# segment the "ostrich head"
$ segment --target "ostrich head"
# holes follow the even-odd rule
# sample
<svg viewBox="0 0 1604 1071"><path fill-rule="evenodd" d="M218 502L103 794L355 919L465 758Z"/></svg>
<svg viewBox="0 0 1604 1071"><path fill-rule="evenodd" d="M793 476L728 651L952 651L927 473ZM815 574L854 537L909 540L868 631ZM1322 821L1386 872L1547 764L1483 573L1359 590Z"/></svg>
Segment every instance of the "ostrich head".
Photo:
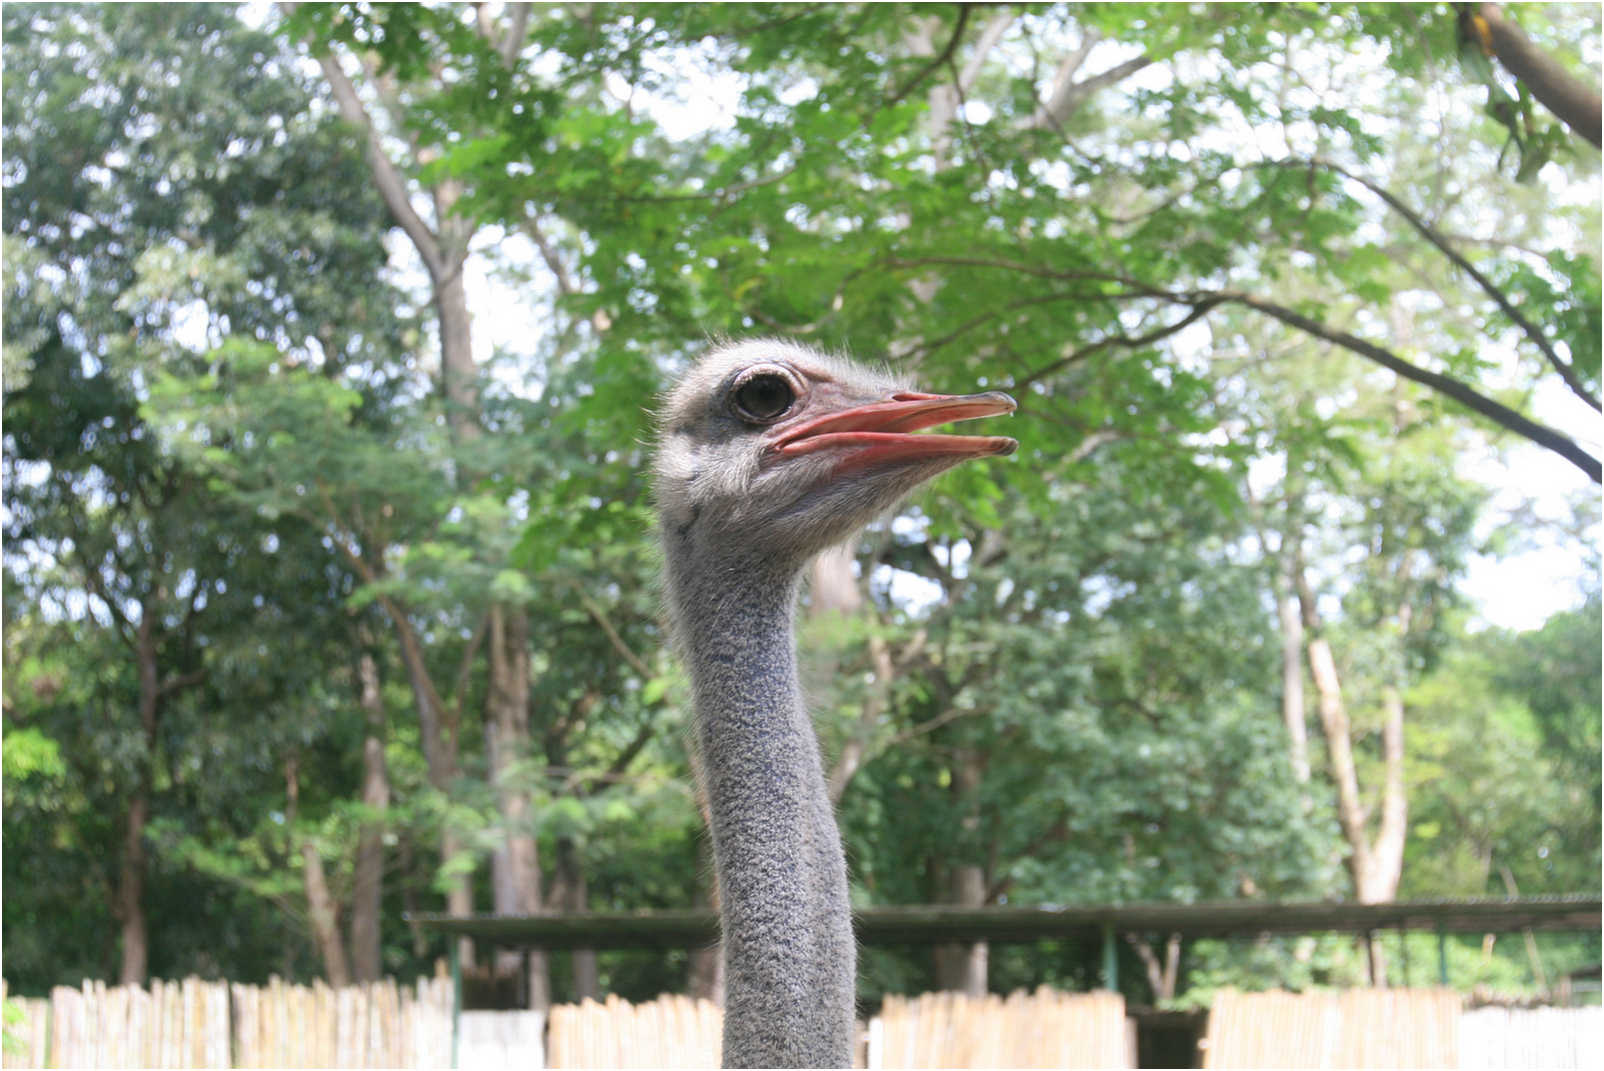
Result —
<svg viewBox="0 0 1604 1071"><path fill-rule="evenodd" d="M666 539L711 556L758 554L774 563L800 566L807 557L841 541L891 508L920 483L968 458L1012 453L1018 444L1011 438L918 433L947 422L1013 412L1015 401L999 392L952 397L921 393L900 380L786 341L761 339L723 345L704 356L665 399L655 473L656 493Z"/></svg>

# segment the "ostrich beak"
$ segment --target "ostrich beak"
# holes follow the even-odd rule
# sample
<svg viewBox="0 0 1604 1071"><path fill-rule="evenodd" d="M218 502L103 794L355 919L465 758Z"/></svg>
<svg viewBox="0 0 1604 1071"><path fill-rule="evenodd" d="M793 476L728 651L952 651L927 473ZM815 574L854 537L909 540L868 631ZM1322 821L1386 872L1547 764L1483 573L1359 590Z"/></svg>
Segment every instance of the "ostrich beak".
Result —
<svg viewBox="0 0 1604 1071"><path fill-rule="evenodd" d="M885 401L871 403L820 416L785 430L769 447L779 457L793 457L831 448L851 448L840 468L858 468L887 462L947 458L959 460L975 457L1012 454L1018 447L1016 440L1007 437L917 433L923 429L951 422L1012 413L1018 406L1009 395L996 391L957 397L901 391Z"/></svg>

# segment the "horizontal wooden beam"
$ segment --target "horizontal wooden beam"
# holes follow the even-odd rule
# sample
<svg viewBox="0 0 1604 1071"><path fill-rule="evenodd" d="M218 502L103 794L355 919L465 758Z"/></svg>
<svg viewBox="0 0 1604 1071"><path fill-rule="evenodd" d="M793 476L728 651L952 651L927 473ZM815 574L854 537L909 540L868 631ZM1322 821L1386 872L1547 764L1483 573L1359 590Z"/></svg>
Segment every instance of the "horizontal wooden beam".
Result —
<svg viewBox="0 0 1604 1071"><path fill-rule="evenodd" d="M1357 933L1392 929L1484 933L1536 930L1597 932L1601 925L1601 898L1593 895L1507 899L1405 901L1380 904L1242 901L1205 903L958 908L941 905L866 908L854 913L854 927L859 940L868 944L932 944L958 941L1023 942L1058 939L1098 939L1106 925L1121 933L1179 934L1190 937L1252 937L1266 934ZM718 933L716 916L710 911L667 910L630 912L549 913L529 916L420 914L407 917L423 928L437 932L472 937L498 945L561 948L692 948L713 945Z"/></svg>

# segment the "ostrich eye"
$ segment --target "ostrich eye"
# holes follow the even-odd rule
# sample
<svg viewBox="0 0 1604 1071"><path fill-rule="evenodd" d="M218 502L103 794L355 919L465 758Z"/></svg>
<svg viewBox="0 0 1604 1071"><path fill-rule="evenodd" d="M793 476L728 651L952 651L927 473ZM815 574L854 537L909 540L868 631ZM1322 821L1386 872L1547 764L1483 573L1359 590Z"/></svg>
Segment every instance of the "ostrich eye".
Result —
<svg viewBox="0 0 1604 1071"><path fill-rule="evenodd" d="M733 406L738 416L751 422L766 423L777 419L785 414L795 402L795 392L785 377L774 373L759 373L742 382L733 393Z"/></svg>

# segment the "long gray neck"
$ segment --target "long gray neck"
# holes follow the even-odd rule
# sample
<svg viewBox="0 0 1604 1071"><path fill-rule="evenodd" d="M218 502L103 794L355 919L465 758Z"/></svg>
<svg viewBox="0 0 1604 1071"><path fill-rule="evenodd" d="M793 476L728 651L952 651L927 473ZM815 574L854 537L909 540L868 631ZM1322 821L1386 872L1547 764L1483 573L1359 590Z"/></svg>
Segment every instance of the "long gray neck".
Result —
<svg viewBox="0 0 1604 1071"><path fill-rule="evenodd" d="M815 736L798 687L793 626L799 570L751 560L691 563L689 547L667 545L670 603L694 687L697 740L709 805L715 862L719 879L726 978L723 1060L725 1067L850 1067L853 1043L855 959L845 863Z"/></svg>

